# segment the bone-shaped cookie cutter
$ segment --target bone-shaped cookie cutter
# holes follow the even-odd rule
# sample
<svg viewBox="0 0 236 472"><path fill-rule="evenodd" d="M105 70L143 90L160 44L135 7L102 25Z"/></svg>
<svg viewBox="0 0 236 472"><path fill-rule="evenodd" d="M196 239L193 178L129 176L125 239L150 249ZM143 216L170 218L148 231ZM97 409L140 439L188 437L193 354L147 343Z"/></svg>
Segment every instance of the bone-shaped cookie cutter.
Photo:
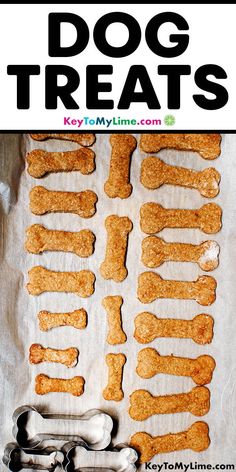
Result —
<svg viewBox="0 0 236 472"><path fill-rule="evenodd" d="M159 232L165 228L196 228L208 234L217 233L221 228L221 223L222 211L219 205L212 203L205 204L200 209L169 209L165 208L161 205L154 202L149 202L142 205L140 211L140 225L142 231L148 234L153 234Z"/></svg>
<svg viewBox="0 0 236 472"><path fill-rule="evenodd" d="M31 138L38 141L43 141L49 139L55 139L73 141L83 146L91 146L95 141L95 135L90 133L77 133L79 134L73 133L75 134L69 133L62 134L58 133L46 133L42 134L30 134Z"/></svg>
<svg viewBox="0 0 236 472"><path fill-rule="evenodd" d="M206 386L198 386L186 393L182 393L159 396L154 396L146 390L135 390L130 396L130 403L129 414L131 418L137 421L143 421L153 415L186 412L191 413L196 416L202 416L209 412L210 406L210 392Z"/></svg>
<svg viewBox="0 0 236 472"><path fill-rule="evenodd" d="M24 450L16 444L12 443L8 443L5 448L3 458L3 463L7 466L8 470L14 472L18 472L23 469L30 469L45 470L49 472L57 472L62 471L62 465L64 461L64 453L61 451L59 451L52 447L39 450Z"/></svg>
<svg viewBox="0 0 236 472"><path fill-rule="evenodd" d="M149 157L144 159L141 166L141 175L140 179L142 184L147 188L152 189L156 189L160 187L164 184L168 184L186 187L189 188L197 189L203 197L214 198L219 192L220 175L215 168L207 168L201 171L197 171L181 167L173 166L167 164L160 159L155 157Z"/></svg>
<svg viewBox="0 0 236 472"><path fill-rule="evenodd" d="M187 431L175 433L171 433L161 436L154 437L147 433L141 432L136 433L131 437L130 446L135 448L138 452L140 456L139 459L141 463L150 461L155 454L167 453L186 449L190 449L196 452L201 452L205 450L209 447L210 442L208 425L204 422L198 422L193 423Z"/></svg>
<svg viewBox="0 0 236 472"><path fill-rule="evenodd" d="M112 450L100 451L92 451L85 442L81 441L79 444L71 443L66 444L63 449L66 455L64 466L66 472L86 472L92 470L100 472L104 469L104 472L108 470L116 472L134 472L137 470L135 464L138 458L138 455L136 451L130 447L119 445Z"/></svg>
<svg viewBox="0 0 236 472"><path fill-rule="evenodd" d="M158 267L167 261L182 262L190 262L197 263L202 270L207 271L211 271L218 267L219 261L219 253L220 249L218 243L215 241L209 240L197 245L176 242L168 243L163 239L156 236L147 236L142 242L142 261L144 265L150 268Z"/></svg>
<svg viewBox="0 0 236 472"><path fill-rule="evenodd" d="M109 415L96 409L90 410L80 416L70 415L41 414L33 407L25 405L16 409L13 415L13 435L20 447L27 448L34 448L39 446L41 442L47 439L71 441L79 441L81 438L89 444L91 449L96 450L104 449L111 443L111 432L113 428L113 420Z"/></svg>

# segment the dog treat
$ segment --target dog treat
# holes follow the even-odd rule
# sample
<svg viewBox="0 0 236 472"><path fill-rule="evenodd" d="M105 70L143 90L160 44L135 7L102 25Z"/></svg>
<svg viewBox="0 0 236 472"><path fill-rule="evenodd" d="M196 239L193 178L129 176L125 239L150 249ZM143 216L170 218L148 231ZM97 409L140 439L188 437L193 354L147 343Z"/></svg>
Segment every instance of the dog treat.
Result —
<svg viewBox="0 0 236 472"><path fill-rule="evenodd" d="M109 177L104 186L104 190L108 197L113 198L117 197L122 198L128 198L132 191L132 186L129 181L130 176L129 174L130 166L130 162L132 153L136 147L136 139L132 135L124 134L114 134L110 136L110 141L112 148L111 159L110 164Z"/></svg>
<svg viewBox="0 0 236 472"><path fill-rule="evenodd" d="M137 421L143 421L153 415L160 414L165 414L185 412L189 412L196 416L202 416L209 412L210 406L210 392L207 387L202 386L198 386L193 388L190 392L159 396L154 396L145 390L137 390L130 395L130 403L129 414L131 418Z"/></svg>
<svg viewBox="0 0 236 472"><path fill-rule="evenodd" d="M47 331L53 328L64 326L71 326L77 329L84 329L87 325L87 312L82 308L72 312L62 313L52 313L48 311L41 311L38 313L39 327L41 331Z"/></svg>
<svg viewBox="0 0 236 472"><path fill-rule="evenodd" d="M49 376L42 374L38 374L35 379L35 392L40 395L42 395L53 392L58 392L69 393L75 396L79 396L83 394L84 390L84 384L85 382L83 377L77 376L73 377L69 379L54 378L50 378Z"/></svg>
<svg viewBox="0 0 236 472"><path fill-rule="evenodd" d="M161 436L154 437L147 433L141 432L136 433L131 437L130 446L137 450L140 456L139 459L141 463L149 462L155 454L167 453L181 450L190 449L196 452L201 452L207 449L210 445L209 428L205 422L195 422L187 431L175 433L171 433Z"/></svg>
<svg viewBox="0 0 236 472"><path fill-rule="evenodd" d="M204 385L210 383L212 379L213 372L215 368L215 361L210 355L202 355L195 359L186 358L173 356L174 355L166 356L161 356L154 348L145 348L138 353L138 362L136 371L139 376L143 378L148 379L159 373L181 376L191 377L194 382L198 385Z"/></svg>
<svg viewBox="0 0 236 472"><path fill-rule="evenodd" d="M185 168L165 164L161 159L154 157L148 157L143 160L141 167L141 182L147 189L156 189L160 187L164 184L168 184L196 189L199 191L202 196L209 198L214 198L219 193L220 173L214 168L207 168L201 171L196 171Z"/></svg>
<svg viewBox="0 0 236 472"><path fill-rule="evenodd" d="M79 272L60 272L49 270L41 266L36 266L28 271L29 277L29 282L27 285L28 292L32 295L39 295L44 292L65 292L74 293L84 298L88 297L93 294L94 290L95 276L91 271L87 270L82 270Z"/></svg>
<svg viewBox="0 0 236 472"><path fill-rule="evenodd" d="M77 150L62 152L49 152L40 149L36 149L28 153L26 160L28 164L28 172L32 177L36 178L40 178L49 172L78 171L85 175L89 174L93 172L95 168L95 153L91 149L82 147Z"/></svg>
<svg viewBox="0 0 236 472"><path fill-rule="evenodd" d="M154 236L148 236L142 242L142 255L141 260L146 267L153 268L158 267L167 261L184 262L190 262L197 263L202 270L207 271L211 271L218 267L219 261L219 253L220 249L217 242L210 240L204 242L198 245L179 243L168 243L161 238Z"/></svg>
<svg viewBox="0 0 236 472"><path fill-rule="evenodd" d="M79 352L78 349L72 347L67 349L57 349L45 348L39 344L31 344L29 352L29 360L31 364L38 364L44 362L52 362L64 364L68 367L74 367L77 365Z"/></svg>
<svg viewBox="0 0 236 472"><path fill-rule="evenodd" d="M212 203L205 204L200 209L167 209L157 203L149 202L142 205L140 211L140 222L141 230L146 233L149 234L157 233L165 228L197 228L208 234L217 233L221 228L221 223L222 211L219 205Z"/></svg>
<svg viewBox="0 0 236 472"><path fill-rule="evenodd" d="M126 362L126 358L124 354L118 353L120 354L113 354L111 353L106 355L106 363L108 367L108 382L107 386L103 391L103 396L105 400L121 401L124 395L122 389L123 366Z"/></svg>
<svg viewBox="0 0 236 472"><path fill-rule="evenodd" d="M121 307L123 303L123 300L121 296L108 296L103 299L102 304L107 312L107 316L109 329L108 334L106 339L108 343L112 345L125 343L127 338L122 328L121 311Z"/></svg>
<svg viewBox="0 0 236 472"><path fill-rule="evenodd" d="M93 191L89 190L78 192L69 192L48 190L41 186L35 186L30 192L30 208L32 212L36 215L42 215L46 213L55 212L60 212L73 213L78 215L83 218L90 218L95 214L96 210L97 195Z"/></svg>
<svg viewBox="0 0 236 472"><path fill-rule="evenodd" d="M116 215L111 215L106 218L105 223L105 227L107 231L107 240L106 253L104 262L100 265L100 273L104 279L112 279L117 282L121 282L126 278L127 274L127 270L125 266L125 261L127 249L128 239L128 235L131 231L133 226L131 220L127 217L120 217Z"/></svg>
<svg viewBox="0 0 236 472"><path fill-rule="evenodd" d="M173 149L187 151L194 151L199 153L202 158L210 160L217 158L220 154L221 150L220 143L221 145L221 136L218 134L182 134L145 134L141 135L140 148L144 151L149 153L161 151L159 150L164 149Z"/></svg>
<svg viewBox="0 0 236 472"><path fill-rule="evenodd" d="M26 239L25 248L29 253L38 254L47 251L62 251L74 253L81 257L89 257L93 253L94 249L95 235L90 230L86 229L76 232L54 230L50 230L39 224L35 224L26 229Z"/></svg>
<svg viewBox="0 0 236 472"><path fill-rule="evenodd" d="M196 281L187 281L167 280L162 278L159 274L152 272L144 272L138 276L138 286L137 295L139 300L143 303L150 303L159 298L167 298L196 300L200 305L207 306L211 305L215 301L216 295L216 288L217 284L215 279L210 276L199 276Z"/></svg>
<svg viewBox="0 0 236 472"><path fill-rule="evenodd" d="M154 339L163 337L191 339L198 344L207 344L211 342L213 337L213 332L214 320L210 315L204 314L197 315L191 320L177 319L163 318L159 318L153 314L148 312L144 312L137 315L135 319L135 327L134 338L140 343L144 344L152 342Z"/></svg>
<svg viewBox="0 0 236 472"><path fill-rule="evenodd" d="M81 133L75 134L68 133L62 134L57 133L53 134L51 133L47 134L43 133L45 134L30 134L31 138L38 141L43 141L49 139L55 139L72 141L77 143L81 145L82 146L91 146L95 141L95 135L90 133L84 134L79 134Z"/></svg>

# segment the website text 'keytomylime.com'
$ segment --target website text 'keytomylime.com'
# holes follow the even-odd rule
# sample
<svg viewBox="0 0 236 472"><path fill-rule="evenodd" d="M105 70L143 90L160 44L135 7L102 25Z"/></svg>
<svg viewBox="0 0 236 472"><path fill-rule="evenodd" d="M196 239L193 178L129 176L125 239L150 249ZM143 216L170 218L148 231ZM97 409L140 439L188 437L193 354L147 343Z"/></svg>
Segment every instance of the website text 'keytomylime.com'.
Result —
<svg viewBox="0 0 236 472"><path fill-rule="evenodd" d="M128 119L120 117L114 117L109 119L104 117L93 117L85 116L81 118L77 118L69 116L64 116L63 121L63 125L66 127L71 127L80 128L98 126L102 128L112 128L116 126L120 127L127 126L160 126L164 124L167 126L173 126L175 123L175 117L172 115L167 115L162 119L158 118L154 119L145 118L137 120L138 119Z"/></svg>

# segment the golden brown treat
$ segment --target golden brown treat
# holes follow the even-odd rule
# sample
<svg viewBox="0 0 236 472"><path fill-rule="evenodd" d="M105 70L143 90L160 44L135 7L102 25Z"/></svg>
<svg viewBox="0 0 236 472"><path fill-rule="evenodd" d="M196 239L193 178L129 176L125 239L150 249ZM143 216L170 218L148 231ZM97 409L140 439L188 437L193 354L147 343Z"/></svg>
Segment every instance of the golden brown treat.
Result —
<svg viewBox="0 0 236 472"><path fill-rule="evenodd" d="M187 431L176 433L171 433L161 436L154 437L144 432L135 433L131 438L129 445L135 449L140 454L139 459L141 463L149 462L156 454L167 453L181 450L190 449L196 452L201 452L207 449L210 445L209 428L205 422L195 422Z"/></svg>
<svg viewBox="0 0 236 472"><path fill-rule="evenodd" d="M216 288L217 284L215 279L210 276L199 276L196 281L187 281L167 280L162 278L159 274L152 272L144 272L138 276L138 286L137 295L139 300L143 303L150 303L159 298L183 299L196 300L200 305L207 306L211 305L215 301L216 295Z"/></svg>
<svg viewBox="0 0 236 472"><path fill-rule="evenodd" d="M91 146L95 141L95 135L90 133L75 133L73 134L69 133L61 134L57 133L53 134L51 133L47 134L43 133L45 134L30 134L31 138L38 141L43 141L48 139L52 139L67 140L75 142L81 145L82 146Z"/></svg>
<svg viewBox="0 0 236 472"><path fill-rule="evenodd" d="M207 168L201 171L196 171L186 168L168 165L164 163L161 159L154 157L148 157L143 160L141 167L141 174L140 181L147 189L156 189L160 187L164 184L168 184L190 188L198 190L202 196L209 198L214 198L219 193L220 173L214 168Z"/></svg>
<svg viewBox="0 0 236 472"><path fill-rule="evenodd" d="M144 151L149 153L161 151L159 150L164 149L172 149L188 151L195 151L199 153L202 158L210 160L217 158L220 154L221 150L220 143L221 145L221 136L218 134L183 134L179 133L177 134L145 134L141 135L140 148Z"/></svg>
<svg viewBox="0 0 236 472"><path fill-rule="evenodd" d="M132 135L124 134L114 134L110 136L110 141L112 148L111 159L110 164L109 177L104 186L104 190L108 197L113 198L118 197L123 199L129 197L132 191L132 186L129 181L130 177L130 164L131 156L136 147L136 139Z"/></svg>
<svg viewBox="0 0 236 472"><path fill-rule="evenodd" d="M41 266L35 266L28 272L29 276L29 282L27 285L28 292L32 295L39 295L44 292L63 292L74 293L78 295L83 298L88 297L93 294L94 290L95 276L91 271L87 270L82 270L78 272L60 272L49 270Z"/></svg>
<svg viewBox="0 0 236 472"><path fill-rule="evenodd" d="M202 416L208 413L210 406L210 392L207 387L202 386L198 386L193 388L190 392L159 396L154 396L145 390L137 390L130 395L130 403L129 414L131 418L137 421L143 421L153 415L160 414L165 414L185 412L189 412L196 416Z"/></svg>
<svg viewBox="0 0 236 472"><path fill-rule="evenodd" d="M72 312L62 313L52 313L48 311L41 311L38 313L39 327L41 331L47 331L53 328L64 326L71 326L77 329L84 329L87 325L87 312L82 308Z"/></svg>
<svg viewBox="0 0 236 472"><path fill-rule="evenodd" d="M73 213L78 215L84 218L90 218L95 214L96 210L97 195L93 191L89 190L78 192L69 192L48 190L41 186L34 186L30 192L30 208L32 212L36 215L42 215L46 213L53 212L62 212Z"/></svg>
<svg viewBox="0 0 236 472"><path fill-rule="evenodd" d="M197 263L202 270L207 271L211 271L218 267L219 261L219 254L220 248L217 242L210 240L204 242L198 245L179 243L167 243L164 239L154 236L148 236L142 242L142 255L141 260L146 267L153 268L158 267L167 261L184 262L190 262Z"/></svg>
<svg viewBox="0 0 236 472"><path fill-rule="evenodd" d="M84 385L85 381L83 377L77 376L73 377L69 379L54 378L50 378L49 376L42 374L38 374L35 379L35 392L40 395L42 395L53 392L68 393L72 394L74 396L79 396L83 394L84 390Z"/></svg>
<svg viewBox="0 0 236 472"><path fill-rule="evenodd" d="M111 215L106 218L105 222L105 226L107 231L107 240L106 253L104 262L100 265L100 273L104 279L112 279L117 282L121 282L126 278L127 274L127 270L125 266L125 261L127 249L128 240L128 236L131 231L133 226L131 220L127 217L120 217L116 215Z"/></svg>
<svg viewBox="0 0 236 472"><path fill-rule="evenodd" d="M78 171L85 175L89 174L93 172L95 168L95 153L91 149L85 148L80 148L74 151L58 152L49 152L40 149L36 149L28 153L26 157L26 160L28 164L28 172L32 177L36 178L40 178L49 172Z"/></svg>
<svg viewBox="0 0 236 472"><path fill-rule="evenodd" d="M168 209L154 202L149 202L142 205L140 212L140 225L142 231L148 234L154 234L166 228L197 228L204 232L209 234L218 232L221 228L222 211L219 205L212 203L205 204L200 209Z"/></svg>
<svg viewBox="0 0 236 472"><path fill-rule="evenodd" d="M213 337L213 332L214 320L210 315L204 314L197 315L191 320L164 318L159 318L153 314L148 312L144 312L137 315L135 319L135 327L134 338L140 343L145 344L153 341L154 339L164 337L177 338L192 339L195 343L202 344L207 344L211 342Z"/></svg>
<svg viewBox="0 0 236 472"><path fill-rule="evenodd" d="M126 362L126 358L124 354L118 353L120 354L113 354L111 353L106 355L106 363L108 367L108 383L106 387L103 391L103 396L105 400L121 401L124 396L122 389L123 366Z"/></svg>
<svg viewBox="0 0 236 472"><path fill-rule="evenodd" d="M51 362L60 363L65 365L69 368L77 365L79 352L78 349L72 347L67 349L59 349L45 348L39 344L31 344L29 352L29 359L30 363L34 364L38 364L44 362Z"/></svg>
<svg viewBox="0 0 236 472"><path fill-rule="evenodd" d="M109 329L108 334L106 339L107 343L112 345L125 343L127 338L122 328L121 309L122 303L123 305L123 300L121 296L108 296L103 299L102 304L105 309L107 313L107 317Z"/></svg>
<svg viewBox="0 0 236 472"><path fill-rule="evenodd" d="M210 383L212 379L213 372L215 368L215 361L210 355L202 355L195 359L186 358L184 357L177 357L173 355L167 356L161 356L154 348L145 348L138 352L138 362L136 371L139 376L143 378L148 379L159 373L169 374L171 375L191 377L194 382L198 385L204 385Z"/></svg>
<svg viewBox="0 0 236 472"><path fill-rule="evenodd" d="M35 224L27 228L26 233L26 238L25 249L31 253L38 254L47 251L62 251L74 253L81 257L89 257L94 251L95 235L89 230L84 229L78 232L74 232L54 230L50 230L39 224Z"/></svg>

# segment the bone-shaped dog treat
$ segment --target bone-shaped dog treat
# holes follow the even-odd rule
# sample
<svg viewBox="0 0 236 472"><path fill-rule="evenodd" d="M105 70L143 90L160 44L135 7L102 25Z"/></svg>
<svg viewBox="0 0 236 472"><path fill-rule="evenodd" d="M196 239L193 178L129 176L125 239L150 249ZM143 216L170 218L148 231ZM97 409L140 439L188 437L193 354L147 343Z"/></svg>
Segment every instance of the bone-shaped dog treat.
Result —
<svg viewBox="0 0 236 472"><path fill-rule="evenodd" d="M64 364L68 367L73 367L77 365L79 352L78 349L72 347L67 349L59 349L45 348L41 345L35 343L30 346L29 355L29 359L30 363L34 364L38 364L44 362L52 362Z"/></svg>
<svg viewBox="0 0 236 472"><path fill-rule="evenodd" d="M102 304L107 312L107 316L109 329L107 337L107 342L112 345L125 343L127 338L122 328L121 311L121 307L123 303L123 300L121 296L108 296L103 299Z"/></svg>
<svg viewBox="0 0 236 472"><path fill-rule="evenodd" d="M220 248L216 241L209 240L198 245L179 243L168 243L164 241L164 239L154 236L148 236L142 242L142 261L144 265L150 268L158 267L166 261L185 262L192 262L197 263L202 270L207 271L211 271L218 267L219 261L219 254Z"/></svg>
<svg viewBox="0 0 236 472"><path fill-rule="evenodd" d="M206 344L211 342L213 337L213 332L214 320L210 315L204 314L198 315L191 320L163 318L158 318L153 314L148 312L144 312L137 315L135 319L135 328L134 337L138 342L143 344L151 342L156 338L166 337L191 339L198 344Z"/></svg>
<svg viewBox="0 0 236 472"><path fill-rule="evenodd" d="M53 328L64 326L71 326L77 329L84 329L87 325L87 312L82 308L72 312L62 313L52 313L48 311L41 311L38 313L39 327L41 331L47 331Z"/></svg>
<svg viewBox="0 0 236 472"><path fill-rule="evenodd" d="M42 215L46 213L53 212L62 212L73 213L78 215L83 218L88 218L92 217L95 213L96 209L97 195L93 191L89 190L78 192L71 192L57 191L49 190L41 186L35 186L30 192L30 208L32 212L36 215Z"/></svg>
<svg viewBox="0 0 236 472"><path fill-rule="evenodd" d="M52 139L67 140L75 142L81 145L82 146L91 146L95 141L95 135L90 133L80 134L81 133L75 134L68 133L62 134L56 133L54 134L50 133L48 134L33 134L29 135L35 140L39 141L43 141L48 139Z"/></svg>
<svg viewBox="0 0 236 472"><path fill-rule="evenodd" d="M57 152L48 152L44 150L38 149L33 150L28 154L26 158L28 165L28 172L32 177L37 178L41 178L46 174L50 172L71 171L79 171L85 175L89 174L93 172L95 168L95 153L91 149L87 148L81 148L75 151Z"/></svg>
<svg viewBox="0 0 236 472"><path fill-rule="evenodd" d="M220 175L216 169L212 168L207 168L201 171L196 171L185 168L173 166L164 163L161 159L154 157L149 157L144 159L141 166L141 175L140 179L142 184L149 189L156 189L160 187L164 184L168 184L186 187L198 190L202 196L209 198L215 197L219 192Z"/></svg>
<svg viewBox="0 0 236 472"><path fill-rule="evenodd" d="M29 276L29 282L27 285L28 292L32 295L39 295L44 292L63 292L74 293L84 298L88 297L93 294L94 290L95 275L91 271L87 270L82 270L79 272L59 272L46 269L41 266L35 266L28 272Z"/></svg>
<svg viewBox="0 0 236 472"><path fill-rule="evenodd" d="M213 372L215 368L215 361L210 355L202 355L195 359L185 358L173 356L161 356L154 348L145 348L138 353L138 362L136 371L139 376L146 379L150 378L159 373L181 376L186 376L191 377L194 382L198 385L204 385L210 383L212 379Z"/></svg>
<svg viewBox="0 0 236 472"><path fill-rule="evenodd" d="M39 224L35 224L26 229L26 240L25 247L28 252L38 254L47 251L59 251L72 252L81 257L89 257L93 253L95 237L93 233L89 230L85 229L78 232L74 232L54 230L50 230Z"/></svg>
<svg viewBox="0 0 236 472"><path fill-rule="evenodd" d="M50 378L49 376L42 374L38 374L35 379L35 392L40 395L47 394L53 392L58 392L69 393L75 396L79 396L83 394L84 390L84 385L85 381L83 377L79 376L76 376L69 379L54 378Z"/></svg>
<svg viewBox="0 0 236 472"><path fill-rule="evenodd" d="M190 392L159 396L154 396L145 390L137 390L130 395L130 403L129 414L131 418L137 421L143 421L153 415L160 414L165 414L185 412L189 412L196 416L202 416L209 412L210 406L210 392L207 387L202 386L193 388Z"/></svg>
<svg viewBox="0 0 236 472"><path fill-rule="evenodd" d="M221 136L218 134L142 134L140 142L140 148L144 151L149 153L161 151L159 150L164 149L172 149L188 151L196 151L205 159L211 160L217 158L220 154L221 150L220 146L221 140Z"/></svg>
<svg viewBox="0 0 236 472"><path fill-rule="evenodd" d="M127 270L125 266L125 261L127 249L128 240L128 236L131 231L133 226L131 220L127 217L120 217L116 215L111 215L106 218L105 222L105 226L107 231L107 240L106 253L104 262L100 265L100 273L104 279L112 279L117 282L121 282L126 278L127 274Z"/></svg>
<svg viewBox="0 0 236 472"><path fill-rule="evenodd" d="M66 452L65 467L65 471L73 470L78 472L87 470L92 471L98 471L131 472L136 472L135 462L138 460L138 455L136 451L129 447L123 447L122 449L118 450L94 451L89 450L87 445L82 443L77 445L74 443L66 445L62 450Z"/></svg>
<svg viewBox="0 0 236 472"><path fill-rule="evenodd" d="M110 136L110 141L112 148L111 159L110 164L109 177L104 186L104 190L108 197L113 198L117 197L122 198L128 198L132 191L132 186L129 181L129 176L130 162L132 153L136 147L136 139L132 135L124 134L115 134Z"/></svg>
<svg viewBox="0 0 236 472"><path fill-rule="evenodd" d="M32 469L52 471L61 470L61 467L64 460L64 454L62 451L56 450L53 448L47 448L43 450L27 450L25 451L12 442L6 445L4 452L3 461L10 471L14 472L18 472L23 469Z"/></svg>
<svg viewBox="0 0 236 472"><path fill-rule="evenodd" d="M131 437L130 446L136 449L140 455L139 459L141 463L149 462L155 454L167 453L181 450L190 449L196 452L201 452L207 449L210 445L209 428L207 424L199 421L194 423L187 431L175 433L171 433L161 436L154 437L147 433L141 432L136 433Z"/></svg>
<svg viewBox="0 0 236 472"><path fill-rule="evenodd" d="M215 279L210 276L201 276L195 281L187 281L167 280L162 278L159 274L152 272L144 272L138 276L138 286L137 295L139 300L143 303L150 303L155 300L161 298L183 299L196 300L200 305L207 306L211 305L215 301L216 295L216 288L217 284Z"/></svg>
<svg viewBox="0 0 236 472"><path fill-rule="evenodd" d="M212 203L205 204L201 208L189 210L190 209L167 209L157 203L151 202L143 204L140 210L140 225L142 231L148 234L154 234L166 228L197 228L208 234L217 233L221 228L221 223L222 211L219 205Z"/></svg>
<svg viewBox="0 0 236 472"><path fill-rule="evenodd" d="M124 354L118 353L120 354L113 354L111 353L106 355L106 363L108 367L108 383L106 387L103 391L103 396L105 400L121 401L124 395L122 389L123 366L126 362L126 358Z"/></svg>

